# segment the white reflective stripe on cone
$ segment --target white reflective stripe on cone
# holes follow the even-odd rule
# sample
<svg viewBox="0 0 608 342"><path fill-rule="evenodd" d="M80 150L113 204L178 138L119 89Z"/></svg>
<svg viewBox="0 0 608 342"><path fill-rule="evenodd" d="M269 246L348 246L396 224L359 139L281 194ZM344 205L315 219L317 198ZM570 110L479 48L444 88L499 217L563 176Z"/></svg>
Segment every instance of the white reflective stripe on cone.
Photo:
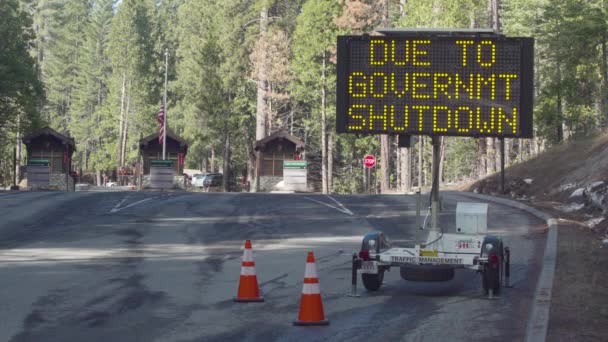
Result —
<svg viewBox="0 0 608 342"><path fill-rule="evenodd" d="M305 274L305 278L318 278L315 264L313 263L307 263L306 265Z"/></svg>
<svg viewBox="0 0 608 342"><path fill-rule="evenodd" d="M241 269L241 275L251 276L252 275L256 275L254 267L242 266Z"/></svg>
<svg viewBox="0 0 608 342"><path fill-rule="evenodd" d="M307 283L303 284L302 294L320 294L320 287L318 283L314 284L305 284Z"/></svg>
<svg viewBox="0 0 608 342"><path fill-rule="evenodd" d="M253 253L251 249L246 249L244 250L243 259L241 260L246 261L253 261Z"/></svg>

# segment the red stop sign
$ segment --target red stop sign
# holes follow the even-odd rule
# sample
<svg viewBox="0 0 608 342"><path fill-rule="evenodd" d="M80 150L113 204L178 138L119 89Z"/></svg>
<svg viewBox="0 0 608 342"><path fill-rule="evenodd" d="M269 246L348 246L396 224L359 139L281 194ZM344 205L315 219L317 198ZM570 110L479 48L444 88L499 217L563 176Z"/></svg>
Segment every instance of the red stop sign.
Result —
<svg viewBox="0 0 608 342"><path fill-rule="evenodd" d="M363 160L365 168L372 168L376 166L376 158L372 155L366 155Z"/></svg>

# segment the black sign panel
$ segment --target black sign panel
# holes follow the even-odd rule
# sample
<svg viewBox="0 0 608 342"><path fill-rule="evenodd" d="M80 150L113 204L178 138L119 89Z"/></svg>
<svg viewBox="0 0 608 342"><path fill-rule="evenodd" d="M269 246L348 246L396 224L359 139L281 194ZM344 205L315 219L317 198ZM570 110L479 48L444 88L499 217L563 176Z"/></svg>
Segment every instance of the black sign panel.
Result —
<svg viewBox="0 0 608 342"><path fill-rule="evenodd" d="M429 36L407 37L375 36L338 36L337 122L338 133L442 135L465 136L532 137L533 75L533 38L509 38L496 36L482 37L437 37Z"/></svg>

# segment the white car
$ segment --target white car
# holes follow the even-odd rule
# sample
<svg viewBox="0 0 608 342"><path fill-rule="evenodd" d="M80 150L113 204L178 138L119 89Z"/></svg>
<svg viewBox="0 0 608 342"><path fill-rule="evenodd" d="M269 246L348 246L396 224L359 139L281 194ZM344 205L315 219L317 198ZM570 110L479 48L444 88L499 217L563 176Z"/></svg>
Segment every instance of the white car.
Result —
<svg viewBox="0 0 608 342"><path fill-rule="evenodd" d="M203 181L205 178L205 174L196 174L192 176L192 186L196 188L201 188L205 185L203 185Z"/></svg>
<svg viewBox="0 0 608 342"><path fill-rule="evenodd" d="M116 186L117 183L112 181L110 181L106 183L106 187L112 187Z"/></svg>

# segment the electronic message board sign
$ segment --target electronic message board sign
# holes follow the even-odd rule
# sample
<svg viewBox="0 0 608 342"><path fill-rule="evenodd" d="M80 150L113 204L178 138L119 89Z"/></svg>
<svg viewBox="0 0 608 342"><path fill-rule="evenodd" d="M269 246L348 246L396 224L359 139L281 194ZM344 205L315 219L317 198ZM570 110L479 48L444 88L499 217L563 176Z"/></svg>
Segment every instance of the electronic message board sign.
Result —
<svg viewBox="0 0 608 342"><path fill-rule="evenodd" d="M533 38L509 38L497 35L483 36L446 36L418 35L414 37L402 36L364 36L338 36L337 75L337 132L342 133L425 135L512 137L532 137L533 75Z"/></svg>

